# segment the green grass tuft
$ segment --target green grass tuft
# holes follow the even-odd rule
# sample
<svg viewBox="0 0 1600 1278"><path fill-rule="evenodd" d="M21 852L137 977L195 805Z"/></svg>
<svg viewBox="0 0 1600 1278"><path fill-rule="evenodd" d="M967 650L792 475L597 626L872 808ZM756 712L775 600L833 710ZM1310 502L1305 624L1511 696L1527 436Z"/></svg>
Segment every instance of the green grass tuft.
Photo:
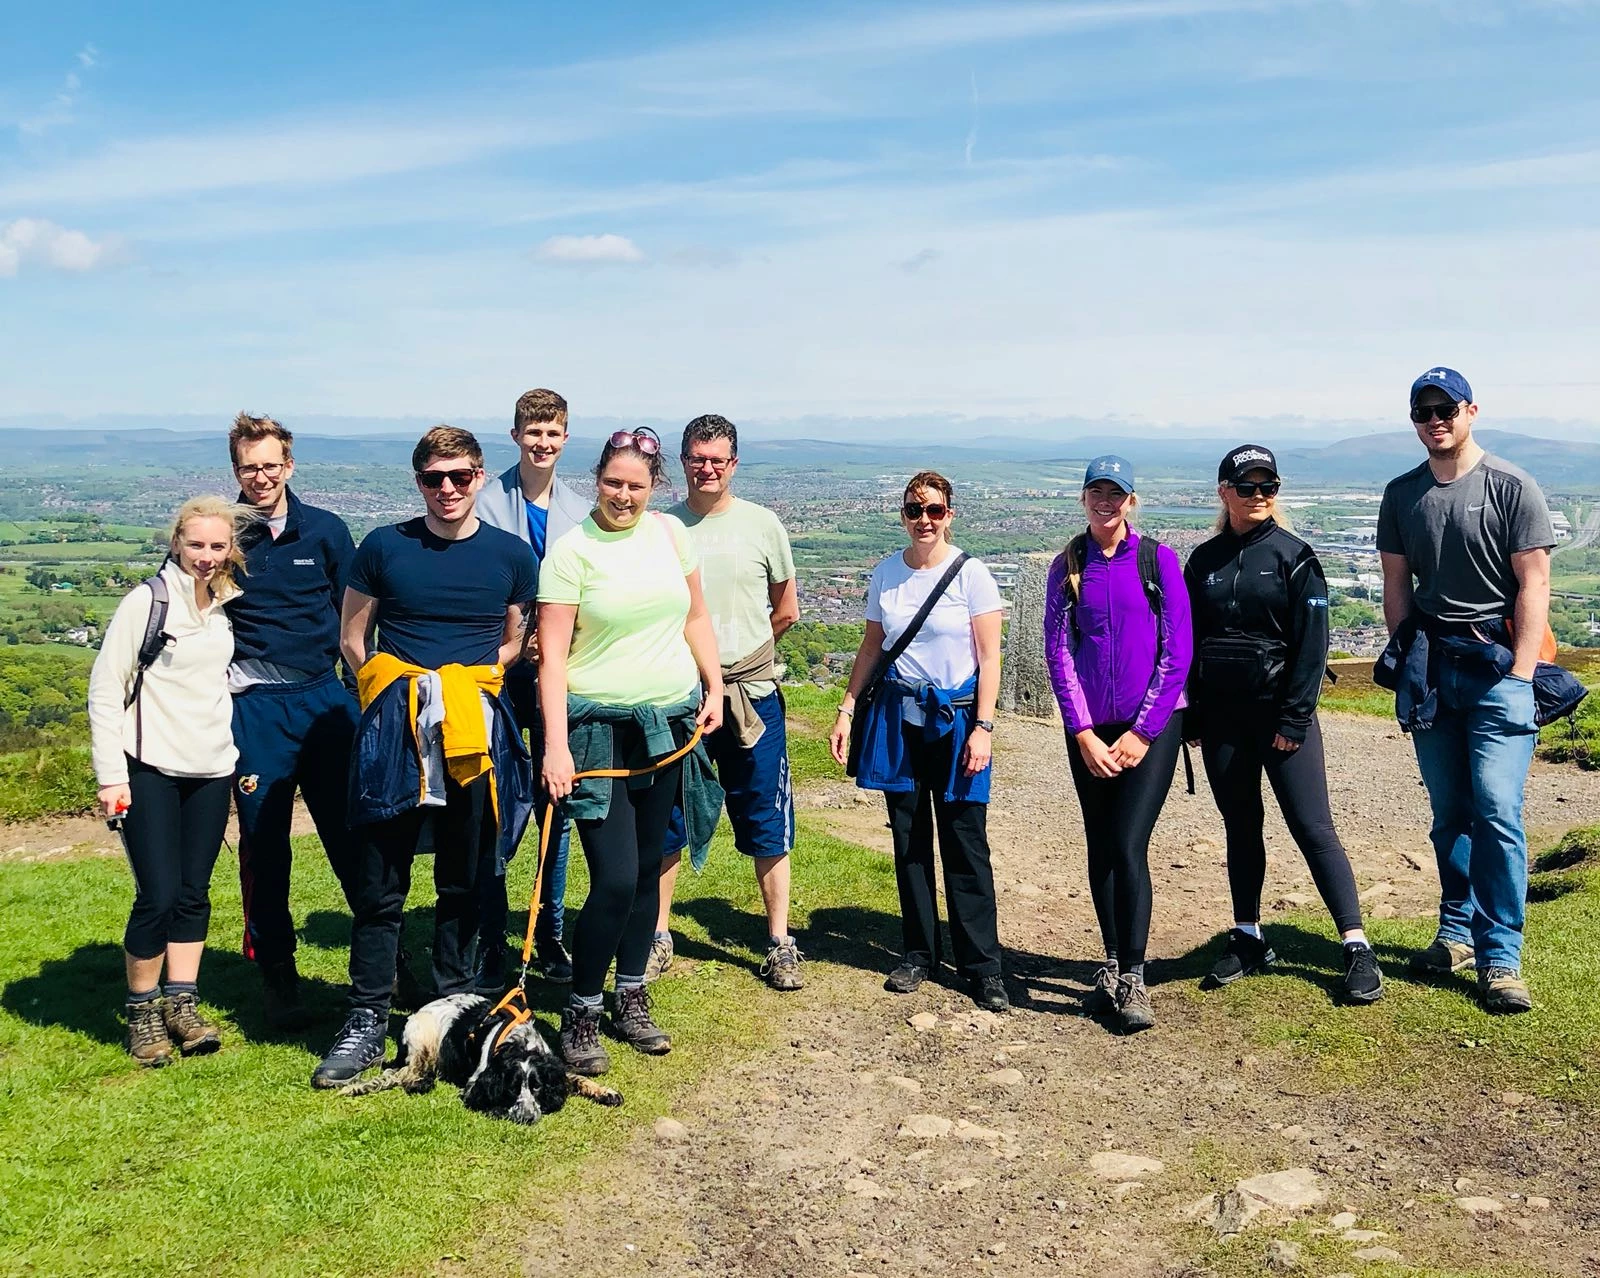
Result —
<svg viewBox="0 0 1600 1278"><path fill-rule="evenodd" d="M84 813L93 805L97 791L88 749L62 746L45 746L0 756L0 821L22 821L46 817Z"/></svg>

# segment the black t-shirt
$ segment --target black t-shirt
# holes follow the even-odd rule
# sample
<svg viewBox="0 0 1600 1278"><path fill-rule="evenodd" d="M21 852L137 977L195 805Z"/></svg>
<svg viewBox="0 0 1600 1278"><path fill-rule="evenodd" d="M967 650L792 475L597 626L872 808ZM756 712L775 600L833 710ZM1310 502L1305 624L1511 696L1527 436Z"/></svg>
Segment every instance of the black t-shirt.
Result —
<svg viewBox="0 0 1600 1278"><path fill-rule="evenodd" d="M536 599L538 566L528 545L518 537L484 523L470 537L452 542L432 534L421 517L400 524L373 529L358 547L348 580L349 588L377 599L377 650L431 670L447 664L493 665L498 659L508 606Z"/></svg>

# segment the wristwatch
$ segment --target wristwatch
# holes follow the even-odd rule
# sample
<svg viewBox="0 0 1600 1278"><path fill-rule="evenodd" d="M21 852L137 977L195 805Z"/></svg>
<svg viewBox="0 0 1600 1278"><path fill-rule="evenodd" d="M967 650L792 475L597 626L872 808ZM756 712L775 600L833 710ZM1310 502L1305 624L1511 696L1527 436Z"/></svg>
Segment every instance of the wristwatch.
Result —
<svg viewBox="0 0 1600 1278"><path fill-rule="evenodd" d="M992 734L994 731L994 721L987 719L978 718L973 721L975 727L984 729Z"/></svg>

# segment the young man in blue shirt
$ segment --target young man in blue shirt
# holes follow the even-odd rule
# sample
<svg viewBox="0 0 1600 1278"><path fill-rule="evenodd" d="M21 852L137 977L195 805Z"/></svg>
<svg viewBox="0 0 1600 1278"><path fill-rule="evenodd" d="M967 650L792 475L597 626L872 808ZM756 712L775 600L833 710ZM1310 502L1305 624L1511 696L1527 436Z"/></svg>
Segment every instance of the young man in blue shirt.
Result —
<svg viewBox="0 0 1600 1278"><path fill-rule="evenodd" d="M521 537L541 563L555 541L586 518L594 502L555 477L556 466L568 439L568 404L562 396L542 387L524 393L515 404L511 435L521 451L518 462L487 483L477 499L477 514L486 523ZM540 871L544 880L535 932L536 964L546 979L562 984L572 980L572 962L562 942L570 831L557 812L558 828L552 832L547 859ZM508 904L503 874L485 882L478 979L481 992L503 993L508 979L505 934ZM510 668L505 681L519 728L529 733L534 758L542 757L542 735L537 707L537 662L530 660ZM544 821L546 808L541 804L539 820Z"/></svg>
<svg viewBox="0 0 1600 1278"><path fill-rule="evenodd" d="M294 469L292 433L270 417L239 414L229 434L230 454L242 501L262 517L240 536L246 562L242 594L226 605L235 635L235 656L228 675L233 698L233 733L239 756L234 789L240 826L239 864L244 916L244 954L260 968L264 985L264 1012L270 1030L292 1029L304 1022L295 957L296 939L289 903L293 801L298 786L330 863L348 897L353 852L346 811L346 774L359 714L354 696L338 678L340 602L355 548L350 533L338 515L302 502L289 487Z"/></svg>

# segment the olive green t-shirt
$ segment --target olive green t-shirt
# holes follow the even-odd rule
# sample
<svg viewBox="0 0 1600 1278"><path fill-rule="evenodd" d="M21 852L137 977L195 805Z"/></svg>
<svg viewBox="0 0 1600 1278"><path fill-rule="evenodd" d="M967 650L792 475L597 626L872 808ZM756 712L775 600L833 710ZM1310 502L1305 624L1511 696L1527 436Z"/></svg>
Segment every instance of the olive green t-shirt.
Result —
<svg viewBox="0 0 1600 1278"><path fill-rule="evenodd" d="M772 638L769 585L792 580L795 570L788 535L776 514L762 506L736 497L725 511L709 516L696 515L684 502L672 507L670 513L682 521L694 544L700 562L703 593L713 623L720 660L725 666L744 659ZM751 697L769 696L776 688L771 681L745 684Z"/></svg>
<svg viewBox="0 0 1600 1278"><path fill-rule="evenodd" d="M539 579L538 602L576 605L577 613L567 669L568 691L600 703L615 705L673 705L685 699L698 682L698 669L683 633L690 601L687 577L696 567L694 547L681 523L670 515L647 510L629 530L603 531L591 515L555 541L542 563Z"/></svg>

